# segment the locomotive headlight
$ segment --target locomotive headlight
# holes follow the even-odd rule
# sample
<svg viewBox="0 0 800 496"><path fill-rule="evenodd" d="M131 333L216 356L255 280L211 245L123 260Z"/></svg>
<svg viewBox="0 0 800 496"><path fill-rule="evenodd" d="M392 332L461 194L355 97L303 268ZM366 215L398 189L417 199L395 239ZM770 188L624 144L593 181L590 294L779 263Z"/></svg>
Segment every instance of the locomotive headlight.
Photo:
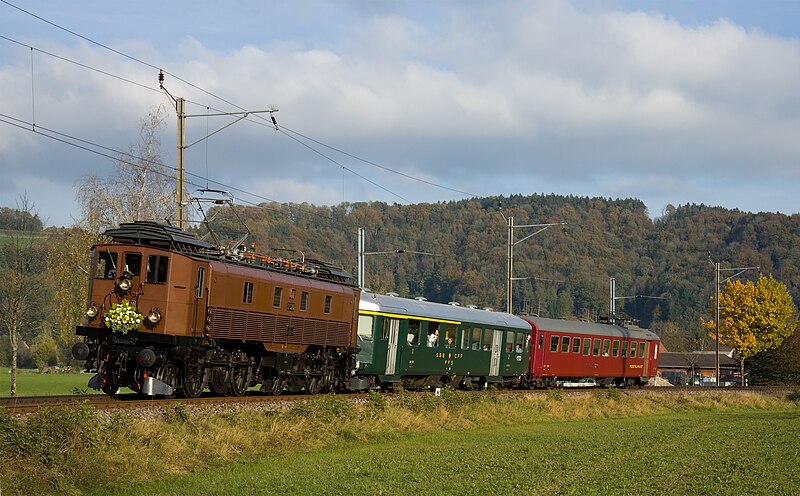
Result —
<svg viewBox="0 0 800 496"><path fill-rule="evenodd" d="M162 319L162 315L161 314L157 308L152 308L154 309L151 309L147 317L148 322L154 325L159 323Z"/></svg>
<svg viewBox="0 0 800 496"><path fill-rule="evenodd" d="M132 286L132 280L123 277L118 280L117 283L118 288L123 292L126 292L130 290Z"/></svg>
<svg viewBox="0 0 800 496"><path fill-rule="evenodd" d="M94 319L99 313L99 309L93 304L87 308L87 309L85 313L88 318L90 319Z"/></svg>

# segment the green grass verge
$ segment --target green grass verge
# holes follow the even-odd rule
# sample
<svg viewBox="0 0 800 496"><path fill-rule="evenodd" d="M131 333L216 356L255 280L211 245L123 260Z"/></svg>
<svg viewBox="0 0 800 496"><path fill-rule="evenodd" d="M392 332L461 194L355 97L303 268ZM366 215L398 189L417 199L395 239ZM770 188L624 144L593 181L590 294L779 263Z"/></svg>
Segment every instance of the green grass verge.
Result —
<svg viewBox="0 0 800 496"><path fill-rule="evenodd" d="M372 393L362 405L338 395L316 396L285 411L232 410L220 415L216 406L199 414L177 404L145 417L122 412L101 413L89 405L68 409L45 409L20 421L0 412L0 450L6 463L0 465L0 494L415 494L793 494L797 459L800 448L800 408L797 401L745 393L713 393L702 396L674 395L629 396L602 391L576 397L559 394L508 396L491 391L471 394L447 391L439 399L431 394L401 394L388 402L385 396Z"/></svg>
<svg viewBox="0 0 800 496"><path fill-rule="evenodd" d="M92 375L75 373L69 374L41 374L27 371L17 373L17 396L38 396L84 394L93 394L99 392L88 388L87 384ZM10 397L10 375L8 367L2 367L0 371L0 397Z"/></svg>
<svg viewBox="0 0 800 496"><path fill-rule="evenodd" d="M364 495L403 495L414 494L441 495L664 494L740 494L757 495L796 494L796 465L800 433L800 412L701 413L642 418L586 420L578 422L550 422L467 431L409 434L385 441L359 445L348 444L319 452L272 457L233 465L217 471L205 471L146 484L124 487L114 494L211 495L225 494Z"/></svg>

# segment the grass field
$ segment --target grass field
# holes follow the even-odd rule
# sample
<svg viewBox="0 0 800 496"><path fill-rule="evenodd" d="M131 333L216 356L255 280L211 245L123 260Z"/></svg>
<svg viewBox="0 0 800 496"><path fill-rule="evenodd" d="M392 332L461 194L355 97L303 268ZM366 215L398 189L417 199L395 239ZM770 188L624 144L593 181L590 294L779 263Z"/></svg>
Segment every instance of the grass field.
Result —
<svg viewBox="0 0 800 496"><path fill-rule="evenodd" d="M30 371L17 372L17 396L34 396L67 395L78 393L83 394L92 394L97 392L87 387L88 382L92 375L76 373L72 374L41 374ZM0 397L10 397L10 375L8 367L0 368Z"/></svg>
<svg viewBox="0 0 800 496"><path fill-rule="evenodd" d="M233 464L223 470L202 472L123 488L112 494L215 495L223 494L364 495L538 495L569 494L692 495L699 494L796 495L798 450L800 446L800 411L794 411L699 413L639 418L549 422L466 431L453 431L403 435L365 445L345 443L342 447Z"/></svg>
<svg viewBox="0 0 800 496"><path fill-rule="evenodd" d="M90 406L44 409L19 421L0 411L0 450L6 463L0 465L0 494L103 494L201 494L428 495L647 494L795 494L797 464L800 459L800 405L797 394L779 398L749 393L723 393L628 396L617 390L599 390L578 396L565 395L560 391L531 395L508 395L498 392L468 393L445 390L442 395L405 393L390 398L374 393L358 404L340 395L315 396L281 410L221 409L217 406L195 411L178 403L149 413L100 412Z"/></svg>

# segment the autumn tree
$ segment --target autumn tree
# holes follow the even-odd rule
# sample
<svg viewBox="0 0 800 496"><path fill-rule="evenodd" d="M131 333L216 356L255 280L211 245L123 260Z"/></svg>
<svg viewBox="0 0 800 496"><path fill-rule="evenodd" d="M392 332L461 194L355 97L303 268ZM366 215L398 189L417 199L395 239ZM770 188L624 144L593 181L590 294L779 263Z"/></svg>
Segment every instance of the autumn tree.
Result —
<svg viewBox="0 0 800 496"><path fill-rule="evenodd" d="M119 155L114 172L105 178L94 175L87 176L78 186L78 199L83 213L78 225L89 233L98 234L123 222L146 220L162 222L175 216L175 183L173 170L163 163L161 158L160 131L164 124L166 113L162 105L149 112L140 124L140 142L129 145L128 152Z"/></svg>
<svg viewBox="0 0 800 496"><path fill-rule="evenodd" d="M741 376L744 380L744 362L761 351L772 349L780 345L785 338L793 333L796 323L796 309L785 285L771 277L761 274L755 284L751 281L743 282L736 280L728 280L719 296L719 316L720 328L718 333L714 320L703 323L711 332L713 338L735 349L737 358L740 364ZM712 296L712 307L708 310L711 315L715 313L714 300Z"/></svg>
<svg viewBox="0 0 800 496"><path fill-rule="evenodd" d="M10 395L16 396L17 361L21 335L30 334L42 319L46 288L43 270L45 252L42 240L41 223L36 215L32 214L33 207L29 203L27 195L23 195L18 204L19 215L0 251L0 326L8 335L11 350Z"/></svg>

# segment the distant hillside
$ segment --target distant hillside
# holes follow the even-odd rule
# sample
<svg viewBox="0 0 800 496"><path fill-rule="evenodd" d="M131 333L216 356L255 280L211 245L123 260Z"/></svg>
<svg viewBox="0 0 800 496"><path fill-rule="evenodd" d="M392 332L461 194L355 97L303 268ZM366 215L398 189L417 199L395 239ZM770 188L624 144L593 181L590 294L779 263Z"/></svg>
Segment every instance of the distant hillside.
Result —
<svg viewBox="0 0 800 496"><path fill-rule="evenodd" d="M247 243L255 242L259 251L275 248L302 250L307 257L321 258L341 265L356 274L358 227L367 228L366 252L404 250L434 253L438 256L403 254L375 254L366 258L366 285L377 292L393 291L405 296L426 296L429 300L505 308L507 224L503 216L514 216L514 225L567 222L567 235L558 228L551 228L515 246L514 276L541 279L515 281L514 308L553 317L596 317L608 313L609 277L616 278L617 296L660 296L666 299L621 299L616 305L649 326L669 320L691 335L680 338L698 341L706 337L697 322L705 314L714 284L712 259L726 266L757 266L786 284L796 302L800 300L800 217L771 213L754 214L701 205L668 207L663 218L652 221L642 201L550 195L483 198L432 204L400 205L377 202L321 207L305 204L266 204L259 208L239 208L239 213L253 232ZM212 225L231 240L240 237L242 230L234 216L222 209ZM514 231L516 241L536 231L522 228Z"/></svg>

